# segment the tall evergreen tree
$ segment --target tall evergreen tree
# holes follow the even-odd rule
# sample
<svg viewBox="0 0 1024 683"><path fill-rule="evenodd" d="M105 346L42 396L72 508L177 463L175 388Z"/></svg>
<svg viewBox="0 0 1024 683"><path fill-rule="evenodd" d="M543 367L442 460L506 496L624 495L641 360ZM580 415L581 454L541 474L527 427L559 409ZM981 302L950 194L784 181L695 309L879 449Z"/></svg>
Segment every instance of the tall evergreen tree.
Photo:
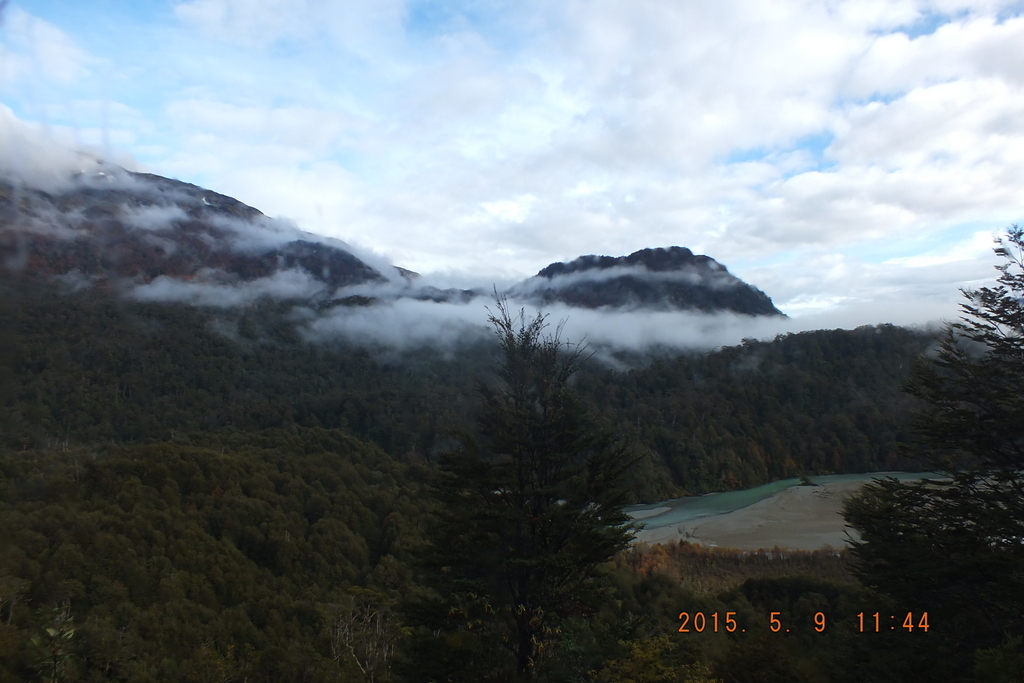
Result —
<svg viewBox="0 0 1024 683"><path fill-rule="evenodd" d="M443 460L439 491L444 510L437 547L450 605L449 613L465 616L463 627L481 635L482 645L476 657L488 659L482 672L475 662L462 662L479 677L531 679L537 674L539 658L555 638L560 620L589 613L600 565L628 544L633 531L622 508L627 501L621 478L633 461L608 432L601 430L568 383L581 361L581 349L559 340L560 326L553 335L545 334L545 317L540 314L528 321L523 311L513 318L504 299L497 301L497 312L490 317L504 356L498 370L501 388L481 387L485 405L479 420L480 440L467 439L462 448Z"/></svg>
<svg viewBox="0 0 1024 683"><path fill-rule="evenodd" d="M911 449L928 466L947 475L945 481L903 484L890 480L869 487L846 505L846 519L861 532L862 540L853 546L862 580L901 600L909 609L929 610L938 635L948 646L942 659L954 666L944 674L949 681L957 666L963 676L969 675L975 650L1015 642L1024 631L1024 230L1014 225L995 251L1003 260L997 286L966 292L960 320L948 326L934 357L919 362L906 389L926 403L916 419L918 439Z"/></svg>

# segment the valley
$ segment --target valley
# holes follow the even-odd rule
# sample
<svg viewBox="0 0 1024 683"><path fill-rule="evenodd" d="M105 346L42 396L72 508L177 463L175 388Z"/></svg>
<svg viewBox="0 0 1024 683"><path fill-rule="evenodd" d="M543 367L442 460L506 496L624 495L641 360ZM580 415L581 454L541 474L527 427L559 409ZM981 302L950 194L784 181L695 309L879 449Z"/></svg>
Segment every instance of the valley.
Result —
<svg viewBox="0 0 1024 683"><path fill-rule="evenodd" d="M774 549L811 551L829 549L838 551L846 547L849 539L859 540L856 530L850 527L842 517L842 504L866 484L881 478L893 477L903 482L936 477L927 473L877 472L861 474L806 477L807 484L798 479L782 480L751 489L664 501L645 506L629 508L628 512L644 526L636 535L637 542L652 544L683 541L704 546L743 550Z"/></svg>
<svg viewBox="0 0 1024 683"><path fill-rule="evenodd" d="M552 652L539 676L546 681L595 680L745 681L749 680L854 681L888 666L884 680L905 681L952 666L968 677L971 661L958 651L937 659L909 632L868 648L851 626L856 613L898 603L858 577L858 533L841 513L875 474L899 471L907 483L923 476L909 444L922 402L902 389L938 342L933 332L887 325L777 333L726 345L698 330L727 322L738 330L788 323L765 294L732 276L724 265L681 247L651 248L623 257L586 256L550 267L505 292L434 287L411 272L267 219L260 211L194 186L139 174L85 179L64 194L0 187L0 318L0 618L0 681L37 680L47 646L66 681L229 680L469 681L504 660L493 648L521 623ZM506 484L475 484L458 459L500 469L509 456L492 445L503 418L537 412L502 412L511 380L508 342L485 324L494 310L511 311L507 329L553 345L552 364L575 359L552 403L574 431L536 431L583 454L565 465L572 478L534 498L554 521L581 481L604 486L604 503L580 501L575 525L598 508L609 522L573 527L600 540L632 518L644 528L594 565L558 607L557 629L522 620L511 603L495 608L478 594L516 555L496 563L485 544L499 541L473 511L452 517L466 495L501 501ZM675 343L617 344L615 334L589 341L546 337L561 321L530 316L538 305L594 325L646 320L699 331ZM752 635L675 639L679 613L740 614ZM773 641L767 614L806 621L818 611L843 624L817 639L804 635ZM534 376L529 391L544 392L547 380ZM525 563L551 561L542 552Z"/></svg>

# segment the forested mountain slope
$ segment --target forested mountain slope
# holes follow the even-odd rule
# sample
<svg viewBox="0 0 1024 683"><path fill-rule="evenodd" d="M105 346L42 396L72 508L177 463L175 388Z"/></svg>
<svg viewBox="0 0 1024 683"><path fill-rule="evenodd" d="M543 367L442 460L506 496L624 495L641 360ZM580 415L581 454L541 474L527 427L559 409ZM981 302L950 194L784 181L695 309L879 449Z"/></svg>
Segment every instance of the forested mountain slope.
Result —
<svg viewBox="0 0 1024 683"><path fill-rule="evenodd" d="M920 467L901 458L914 404L900 389L914 360L933 343L929 334L887 326L793 334L709 352L631 351L604 345L579 373L508 349L563 347L510 345L517 323L506 317L505 357L466 303L481 290L440 290L371 254L357 255L341 242L317 237L226 196L166 178L110 169L75 177L51 193L0 179L0 681L401 681L512 680L515 670L538 682L721 681L1018 681L1020 640L981 634L982 611L936 609L932 594L913 604L882 596L843 551L744 553L691 546L630 546L622 504L743 487L796 475ZM611 327L663 315L680 334L697 319L765 330L765 316L780 316L767 295L737 278L712 258L675 247L552 264L508 293L520 301L564 305ZM963 577L948 577L948 552L917 572L945 587L995 565L978 565L985 539L962 557ZM878 627L879 615L912 609L899 628ZM398 337L426 319L446 334ZM896 510L881 501L878 528L889 535ZM900 562L883 561L884 572L901 572L906 535L894 542ZM512 621L518 634L515 667L507 661ZM1004 584L985 578L994 600L1005 600ZM370 319L378 336L352 332ZM502 393L521 379L516 400ZM497 387L484 402L480 384ZM637 461L622 481L620 465Z"/></svg>
<svg viewBox="0 0 1024 683"><path fill-rule="evenodd" d="M899 389L914 359L932 344L931 335L884 324L850 330L827 330L782 336L770 342L748 341L743 345L705 354L682 355L659 359L644 367L625 372L594 366L581 379L580 388L609 420L625 433L631 434L652 453L651 463L677 488L668 493L681 495L748 487L776 479L808 474L878 471L914 467L901 457L896 444L908 437L909 416L915 401Z"/></svg>
<svg viewBox="0 0 1024 683"><path fill-rule="evenodd" d="M360 675L354 663L342 661L330 643L329 628L351 602L350 586L372 586L380 605L408 582L409 549L422 536L416 527L423 501L407 471L376 448L333 430L295 428L143 445L111 445L54 452L0 453L0 670L0 681L31 679L40 668L40 651L50 649L61 680L231 680L234 675L254 680L333 680ZM27 638L41 628L75 632L74 637L34 646Z"/></svg>
<svg viewBox="0 0 1024 683"><path fill-rule="evenodd" d="M5 326L7 388L0 407L4 444L10 448L52 448L104 442L130 442L207 431L302 427L340 428L378 445L394 458L429 461L456 430L472 430L478 379L488 379L495 349L487 343L466 346L455 360L429 350L389 356L341 341L309 342L298 337L285 303L266 300L243 309L217 309L119 300L94 290L61 293L58 286L29 278L5 279L0 300ZM799 474L871 471L901 466L893 444L905 434L910 399L898 390L911 361L931 343L928 335L884 325L856 330L802 333L705 354L685 354L653 360L630 371L615 370L591 359L576 386L612 428L650 456L635 483L640 500L741 487Z"/></svg>
<svg viewBox="0 0 1024 683"><path fill-rule="evenodd" d="M418 554L434 521L429 484L437 457L475 429L480 403L477 380L492 383L496 344L467 344L454 359L431 349L397 355L341 342L302 340L284 301L261 300L245 308L213 308L122 300L98 289L75 290L23 274L0 279L0 562L0 680L158 681L167 680L420 680L447 665L407 645L418 596L428 595ZM792 474L880 469L900 465L893 443L904 436L909 402L898 389L912 359L932 342L927 335L884 326L848 331L804 333L707 353L630 359L634 370L613 369L593 358L577 376L576 388L605 424L646 457L631 477L637 501L753 484ZM842 578L843 557L776 558L771 554L743 559L741 577L727 580L711 567L713 588L685 585L620 558L609 570L606 606L588 622L567 622L558 644L550 680L577 680L579 671L594 671L593 680L619 682L671 670L684 680L837 680L909 680L899 662L903 633L866 659L858 655L865 638L852 630L856 612L880 609L878 597ZM673 638L680 610L736 613L757 637ZM821 639L805 632L781 641L768 631L766 615L777 609L787 623L807 623L816 609L845 624ZM785 578L812 570L828 580Z"/></svg>

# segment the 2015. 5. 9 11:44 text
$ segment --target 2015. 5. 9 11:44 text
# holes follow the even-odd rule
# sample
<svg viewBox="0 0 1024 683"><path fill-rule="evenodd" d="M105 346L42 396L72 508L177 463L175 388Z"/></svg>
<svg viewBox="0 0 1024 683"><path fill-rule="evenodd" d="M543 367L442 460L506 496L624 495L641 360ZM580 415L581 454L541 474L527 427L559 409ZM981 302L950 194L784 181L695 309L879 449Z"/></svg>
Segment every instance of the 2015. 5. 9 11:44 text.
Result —
<svg viewBox="0 0 1024 683"><path fill-rule="evenodd" d="M874 633L902 631L927 633L929 629L928 611L918 613L908 612L904 614L860 613L856 615L855 627L859 633ZM716 633L720 632L735 633L746 633L748 625L739 622L736 612L684 612L679 613L679 633ZM769 612L768 617L768 627L772 633L786 633L810 630L820 633L824 632L829 625L829 620L825 612L815 612L812 623L787 622L784 618L782 612Z"/></svg>

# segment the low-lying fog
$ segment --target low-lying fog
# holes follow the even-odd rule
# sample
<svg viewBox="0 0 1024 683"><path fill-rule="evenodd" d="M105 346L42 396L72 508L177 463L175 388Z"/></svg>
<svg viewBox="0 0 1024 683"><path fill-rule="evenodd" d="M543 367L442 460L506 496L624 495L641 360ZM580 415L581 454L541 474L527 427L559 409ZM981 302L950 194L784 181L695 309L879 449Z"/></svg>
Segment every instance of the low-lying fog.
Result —
<svg viewBox="0 0 1024 683"><path fill-rule="evenodd" d="M490 334L488 307L494 310L493 290L526 296L537 282L523 278L518 287L511 281L479 282L465 274L453 273L411 279L403 278L383 256L332 239L315 237L287 221L260 216L255 222L220 218L221 239L228 234L232 249L249 250L278 245L293 239L315 239L347 250L386 276L387 280L331 291L317 275L297 268L279 270L270 276L246 281L217 271L201 272L186 280L163 276L131 288L128 296L144 301L177 301L196 305L222 307L246 305L264 297L294 301L293 319L300 332L311 341L343 338L401 350L424 345L453 350L462 344ZM920 291L893 291L891 298L862 303L845 302L816 313L787 317L754 317L737 314L639 310L590 310L550 304L544 308L552 329L563 320L562 340L585 342L599 351L611 348L640 351L651 348L704 349L736 344L745 338L769 339L790 332L885 323L919 326L956 317L959 295L945 286L949 276L939 273L934 283L922 281ZM67 142L17 123L9 109L0 106L0 136L13 155L0 155L0 175L24 184L57 193L106 167L94 156L68 150ZM148 206L124 207L120 219L158 239L186 215L176 204L177 196ZM375 300L371 305L323 305L326 301L358 296ZM61 226L40 214L35 221L66 232L69 238L76 234L68 217ZM513 309L525 308L528 316L537 312L534 305L510 299ZM567 275L567 281L584 277L601 278L616 272ZM70 273L67 281L85 286L89 279ZM455 291L471 288L478 294L467 301ZM658 275L662 277L694 277L685 273ZM166 239L168 254L176 247ZM79 180L70 180L73 171Z"/></svg>

